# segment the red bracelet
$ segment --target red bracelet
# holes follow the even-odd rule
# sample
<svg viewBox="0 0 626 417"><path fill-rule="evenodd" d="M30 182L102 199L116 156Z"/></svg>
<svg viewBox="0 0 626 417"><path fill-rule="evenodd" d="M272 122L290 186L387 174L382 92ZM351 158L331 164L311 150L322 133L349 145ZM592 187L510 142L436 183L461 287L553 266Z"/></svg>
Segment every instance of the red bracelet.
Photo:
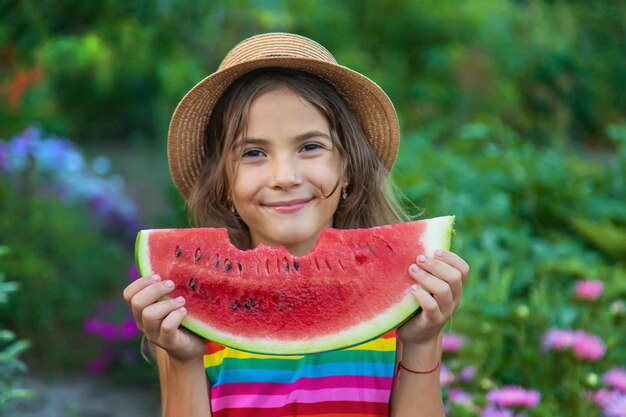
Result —
<svg viewBox="0 0 626 417"><path fill-rule="evenodd" d="M433 369L426 371L418 371L412 370L404 366L400 360L397 365L396 373L394 377L394 379L396 379L399 373L400 369L402 369L414 374L429 374L434 372L439 368L440 364L439 360L436 365Z"/></svg>

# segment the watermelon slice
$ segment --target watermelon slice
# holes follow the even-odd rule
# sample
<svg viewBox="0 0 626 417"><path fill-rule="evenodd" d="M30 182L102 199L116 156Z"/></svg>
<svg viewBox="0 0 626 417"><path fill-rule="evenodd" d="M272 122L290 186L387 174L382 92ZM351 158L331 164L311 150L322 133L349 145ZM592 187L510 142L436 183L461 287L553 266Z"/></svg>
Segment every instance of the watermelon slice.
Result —
<svg viewBox="0 0 626 417"><path fill-rule="evenodd" d="M171 279L176 285L169 297L185 296L188 313L182 324L191 331L218 343L244 351L269 354L305 354L349 347L377 337L407 320L419 307L409 288L415 283L407 269L420 253L432 256L437 249L448 249L453 231L454 216L436 218L366 229L325 229L314 247L306 256L294 256L282 247L260 246L252 250L242 251L233 246L225 229L199 228L141 230L136 240L136 259L141 276L157 273L165 279Z"/></svg>

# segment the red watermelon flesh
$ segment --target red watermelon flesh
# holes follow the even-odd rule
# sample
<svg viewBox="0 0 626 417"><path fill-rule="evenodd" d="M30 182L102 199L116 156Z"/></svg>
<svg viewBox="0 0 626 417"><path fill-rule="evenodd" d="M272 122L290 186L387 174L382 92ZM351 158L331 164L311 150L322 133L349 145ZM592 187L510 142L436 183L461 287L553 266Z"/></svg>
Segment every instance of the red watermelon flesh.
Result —
<svg viewBox="0 0 626 417"><path fill-rule="evenodd" d="M338 349L358 344L374 338L399 325L415 312L418 305L409 288L415 283L407 269L420 253L433 256L435 249L449 249L454 217L448 216L366 229L327 229L322 232L314 249L304 256L294 256L282 247L260 246L252 250L242 251L233 246L225 229L199 228L142 230L137 237L136 256L141 276L157 273L164 279L171 279L177 285L169 297L185 296L188 313L182 325L206 338L237 349L265 354L302 354Z"/></svg>

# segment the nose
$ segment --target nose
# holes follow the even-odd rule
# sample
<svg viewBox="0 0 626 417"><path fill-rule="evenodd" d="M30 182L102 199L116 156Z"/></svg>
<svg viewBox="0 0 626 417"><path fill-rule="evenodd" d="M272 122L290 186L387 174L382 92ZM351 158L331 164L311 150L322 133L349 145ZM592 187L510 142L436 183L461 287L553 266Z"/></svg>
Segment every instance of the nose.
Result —
<svg viewBox="0 0 626 417"><path fill-rule="evenodd" d="M272 171L271 176L270 185L272 188L289 189L302 183L302 180L298 168L298 162L296 158L291 157L291 155L284 155L273 158L271 166Z"/></svg>

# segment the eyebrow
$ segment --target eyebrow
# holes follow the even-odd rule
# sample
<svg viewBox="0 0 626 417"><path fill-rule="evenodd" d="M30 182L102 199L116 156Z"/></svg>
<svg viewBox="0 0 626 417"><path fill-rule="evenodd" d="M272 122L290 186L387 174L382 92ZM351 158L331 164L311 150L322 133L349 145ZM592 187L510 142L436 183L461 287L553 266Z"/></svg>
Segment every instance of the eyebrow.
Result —
<svg viewBox="0 0 626 417"><path fill-rule="evenodd" d="M332 142L332 140L327 134L317 130L316 130L303 133L294 137L293 141L297 142L301 142L314 137L321 137L326 139ZM240 141L235 144L235 148L237 148L246 145L261 145L266 144L269 140L262 138L247 137Z"/></svg>

